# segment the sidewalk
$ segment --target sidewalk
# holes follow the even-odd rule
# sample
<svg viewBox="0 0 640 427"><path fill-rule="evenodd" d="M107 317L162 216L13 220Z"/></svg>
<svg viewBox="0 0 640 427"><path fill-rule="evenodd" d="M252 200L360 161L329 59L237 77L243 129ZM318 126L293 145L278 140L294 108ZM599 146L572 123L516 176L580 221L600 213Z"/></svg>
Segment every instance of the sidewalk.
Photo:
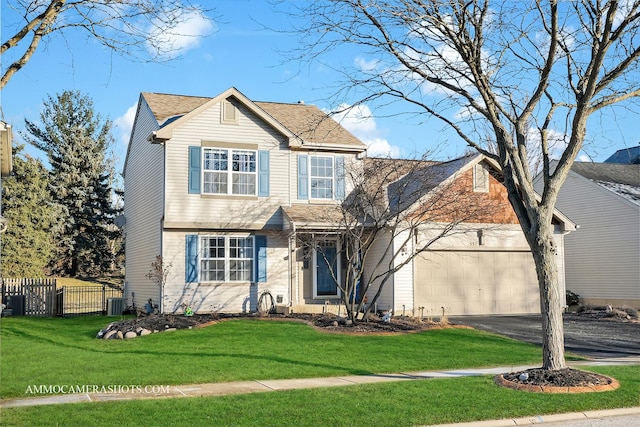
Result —
<svg viewBox="0 0 640 427"><path fill-rule="evenodd" d="M384 374L380 374L318 378L248 381L179 385L157 387L157 392L142 392L134 390L128 390L124 392L61 394L28 398L6 399L0 401L0 408L74 403L85 402L97 402L139 399L196 397L230 395L311 388L332 387L353 385L416 380L420 379L491 375L534 368L538 366L517 366L471 369ZM573 367L633 364L640 364L640 357L628 357L617 359L602 359L591 361L572 362L568 364ZM498 425L514 425L513 421L509 424L495 424Z"/></svg>

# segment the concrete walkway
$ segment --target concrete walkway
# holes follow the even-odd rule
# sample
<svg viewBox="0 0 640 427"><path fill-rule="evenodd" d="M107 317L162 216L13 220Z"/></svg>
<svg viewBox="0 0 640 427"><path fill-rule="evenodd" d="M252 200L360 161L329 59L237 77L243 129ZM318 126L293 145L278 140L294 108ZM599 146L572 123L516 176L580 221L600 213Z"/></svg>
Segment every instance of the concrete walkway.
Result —
<svg viewBox="0 0 640 427"><path fill-rule="evenodd" d="M80 393L72 393L13 399L5 399L0 401L0 408L90 402L116 401L137 399L174 398L229 395L312 388L346 386L350 385L405 381L434 378L450 378L468 376L494 375L507 372L520 371L538 366L504 366L502 367L402 373L328 377L319 378L268 380L162 386L116 386L114 390L101 390L94 386L76 386L86 388ZM615 359L600 359L596 361L583 361L568 363L571 367L640 364L640 357L627 357Z"/></svg>

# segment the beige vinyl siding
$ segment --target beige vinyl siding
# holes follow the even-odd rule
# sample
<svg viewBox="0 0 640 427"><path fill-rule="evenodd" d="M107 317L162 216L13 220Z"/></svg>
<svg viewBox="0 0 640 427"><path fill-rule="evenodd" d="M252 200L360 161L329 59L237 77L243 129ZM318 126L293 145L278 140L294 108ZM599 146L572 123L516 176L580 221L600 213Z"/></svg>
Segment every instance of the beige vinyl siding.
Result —
<svg viewBox="0 0 640 427"><path fill-rule="evenodd" d="M290 154L284 142L284 138L260 120L247 109L240 108L238 114L238 124L220 124L220 103L216 105L174 130L172 139L166 143L167 157L167 169L166 174L167 188L165 227L186 227L240 229L260 229L264 227L281 227L282 219L279 207L289 203L289 160ZM270 154L270 197L251 196L247 197L188 194L188 158L190 146L212 145L217 142L221 143L246 144L250 149L268 150Z"/></svg>
<svg viewBox="0 0 640 427"><path fill-rule="evenodd" d="M593 182L583 177L571 172L560 192L556 207L579 225L579 229L565 236L566 288L580 295L583 299L606 300L626 300L640 305L640 207Z"/></svg>
<svg viewBox="0 0 640 427"><path fill-rule="evenodd" d="M387 233L380 233L374 244L369 250L364 261L364 266L365 278L367 281L372 278L389 270L393 251L391 250L385 255L385 251L390 243L391 236ZM382 292L377 302L377 308L380 310L386 310L393 307L393 291L395 280L394 275L387 279L383 286ZM383 278L383 276L371 283L369 290L366 294L370 303L372 301L379 288Z"/></svg>
<svg viewBox="0 0 640 427"><path fill-rule="evenodd" d="M163 146L151 144L146 138L157 128L157 124L142 97L134 125L133 132L134 139L130 143L125 169L125 197L124 213L126 220L125 231L126 237L125 241L126 249L125 296L129 305L133 303L140 308L151 298L158 304L160 296L159 288L146 277L156 256L161 254L162 249L161 236L161 222L163 211L163 183L164 169ZM135 292L135 299L131 296Z"/></svg>
<svg viewBox="0 0 640 427"><path fill-rule="evenodd" d="M164 231L163 236L165 259L172 264L165 288L165 312L180 312L184 310L183 303L189 306L196 312L200 313L221 312L234 313L255 311L259 296L264 292L268 291L276 299L278 295L282 296L284 305L289 304L290 300L287 282L288 270L288 264L285 259L288 254L287 237L271 233L267 237L267 281L258 283L251 282L199 283L185 283L185 255L186 235L196 233L177 231Z"/></svg>
<svg viewBox="0 0 640 427"><path fill-rule="evenodd" d="M414 282L412 261L410 261L394 274L394 279L393 294L394 292L393 305L394 315L402 315L403 311L408 315L412 315L413 305L413 284ZM410 231L404 231L395 237L394 247L394 251L397 255L394 265L400 265L412 256L413 250L413 239ZM408 239L405 250L402 250L402 244Z"/></svg>

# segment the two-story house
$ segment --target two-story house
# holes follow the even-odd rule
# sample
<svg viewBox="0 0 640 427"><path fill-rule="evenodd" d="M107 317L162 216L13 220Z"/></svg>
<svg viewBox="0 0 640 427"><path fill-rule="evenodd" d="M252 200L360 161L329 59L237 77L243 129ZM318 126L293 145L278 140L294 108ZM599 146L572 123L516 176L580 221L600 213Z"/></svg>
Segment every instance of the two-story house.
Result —
<svg viewBox="0 0 640 427"><path fill-rule="evenodd" d="M141 93L125 163L126 274L125 295L130 305L142 306L150 299L165 312L181 312L187 305L197 312L255 312L260 296L268 290L278 305L297 312L320 312L330 303L336 308L341 294L335 279L344 281L340 231L331 219L336 207L352 192L352 183L344 172L358 167L367 146L314 105L254 102L233 87L213 98ZM449 307L449 314L540 312L534 263L516 219L508 206L497 215L467 224L465 229L403 266L388 283L380 299L380 308L416 314L417 307ZM433 163L440 177L433 188L455 181L470 193L482 194L486 200L509 206L497 165L480 155L445 163ZM156 256L161 255L168 274L163 289L147 277ZM562 269L562 237L573 225L567 218L557 214L558 263ZM414 248L404 240L397 262ZM301 235L314 239L311 247L300 246ZM428 239L433 230L427 227L414 237ZM364 268L376 268L376 259L368 259Z"/></svg>
<svg viewBox="0 0 640 427"><path fill-rule="evenodd" d="M321 209L342 199L347 191L342 169L366 149L365 145L315 106L251 101L234 87L213 98L207 98L146 93L141 93L125 164L126 298L140 307L149 299L162 303L162 311L173 312L184 302L199 311L225 311L238 312L255 310L258 292L267 288L282 304L292 305L289 288L292 271L291 243L288 231L283 231L284 209L306 204ZM316 296L318 304L337 294L320 268L310 283L300 284L310 304ZM162 299L157 285L147 278L151 263L160 254L169 271ZM319 244L334 245L334 241Z"/></svg>

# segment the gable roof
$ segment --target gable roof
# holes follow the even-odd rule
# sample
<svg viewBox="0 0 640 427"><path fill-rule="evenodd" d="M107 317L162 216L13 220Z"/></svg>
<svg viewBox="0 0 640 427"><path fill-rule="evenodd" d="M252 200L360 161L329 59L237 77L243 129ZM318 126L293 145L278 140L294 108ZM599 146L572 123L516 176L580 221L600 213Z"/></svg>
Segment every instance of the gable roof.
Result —
<svg viewBox="0 0 640 427"><path fill-rule="evenodd" d="M290 130L303 141L303 145L307 146L330 145L334 144L341 145L350 145L361 148L367 147L363 143L327 114L314 105L308 105L300 103L296 104L291 104L268 102L254 102L260 107Z"/></svg>
<svg viewBox="0 0 640 427"><path fill-rule="evenodd" d="M445 162L426 162L422 164L415 165L407 171L406 175L388 185L388 196L389 202L397 212L404 212L439 186L443 185L453 179L473 164L480 162L485 156L478 154L467 155Z"/></svg>
<svg viewBox="0 0 640 427"><path fill-rule="evenodd" d="M602 187L635 204L640 206L640 165L630 164L602 163L580 162L575 162L571 169L574 172Z"/></svg>
<svg viewBox="0 0 640 427"><path fill-rule="evenodd" d="M248 98L235 88L231 88L213 98L143 92L141 96L145 99L160 128L152 135L152 139L161 140L170 139L174 128L185 122L205 109L225 99L234 98L276 130L288 138L290 147L306 147L320 149L338 149L362 152L366 150L366 145L354 136L319 108L313 105L266 102L254 102Z"/></svg>
<svg viewBox="0 0 640 427"><path fill-rule="evenodd" d="M626 148L618 150L612 155L603 162L606 163L629 164L640 164L640 145L634 147Z"/></svg>
<svg viewBox="0 0 640 427"><path fill-rule="evenodd" d="M165 94L156 93L142 92L141 94L147 103L157 121L159 126L163 126L168 119L184 115L192 111L211 100L211 98L189 96Z"/></svg>

